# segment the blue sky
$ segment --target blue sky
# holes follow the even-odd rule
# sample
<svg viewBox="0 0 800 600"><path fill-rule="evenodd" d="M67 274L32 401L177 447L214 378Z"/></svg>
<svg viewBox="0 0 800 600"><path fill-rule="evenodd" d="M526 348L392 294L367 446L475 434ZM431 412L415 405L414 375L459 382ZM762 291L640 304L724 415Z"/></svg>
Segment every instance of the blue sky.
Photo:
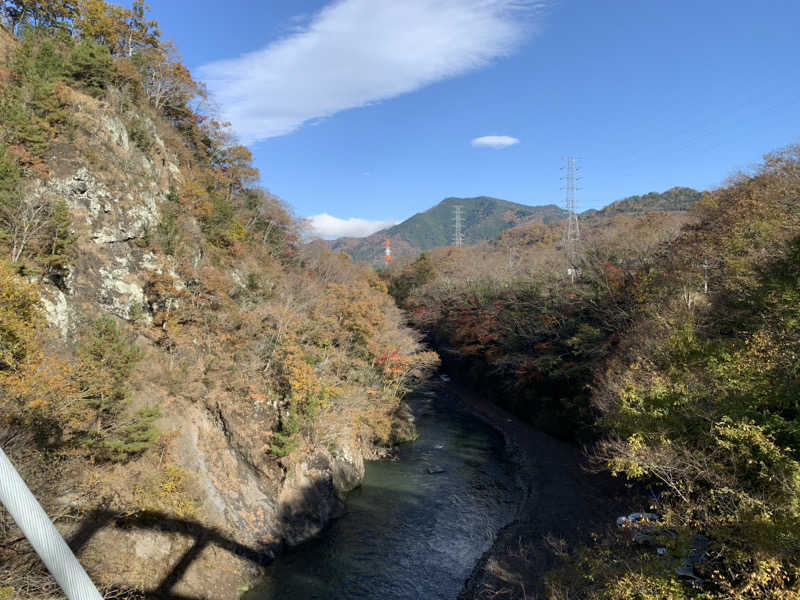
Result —
<svg viewBox="0 0 800 600"><path fill-rule="evenodd" d="M532 0L275 0L269 1L149 0L166 38L174 39L195 76L206 80L243 141L251 147L265 187L288 202L298 216L330 215L315 221L326 235L365 233L378 226L369 222L398 221L426 209L448 196L489 195L525 204L562 203L560 172L563 155L576 155L582 168L578 209L597 208L621 197L685 185L703 189L718 186L736 171L753 167L765 152L799 141L800 131L800 55L796 29L800 22L800 2L789 0L653 0L599 0L539 2ZM477 145L472 141L483 136L506 136L519 143Z"/></svg>

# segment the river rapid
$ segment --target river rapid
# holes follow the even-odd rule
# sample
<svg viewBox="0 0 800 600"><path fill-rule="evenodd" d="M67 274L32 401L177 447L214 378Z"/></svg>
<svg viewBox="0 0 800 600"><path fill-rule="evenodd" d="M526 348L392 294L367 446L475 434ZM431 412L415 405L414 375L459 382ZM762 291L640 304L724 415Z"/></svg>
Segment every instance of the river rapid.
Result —
<svg viewBox="0 0 800 600"><path fill-rule="evenodd" d="M417 420L419 440L398 447L395 459L368 463L363 484L346 497L347 512L316 539L284 554L268 567L264 581L245 596L246 600L349 599L455 599L483 553L489 549L498 531L513 519L524 494L515 479L515 465L508 460L501 435L465 410L455 398L440 389L418 391L407 398Z"/></svg>

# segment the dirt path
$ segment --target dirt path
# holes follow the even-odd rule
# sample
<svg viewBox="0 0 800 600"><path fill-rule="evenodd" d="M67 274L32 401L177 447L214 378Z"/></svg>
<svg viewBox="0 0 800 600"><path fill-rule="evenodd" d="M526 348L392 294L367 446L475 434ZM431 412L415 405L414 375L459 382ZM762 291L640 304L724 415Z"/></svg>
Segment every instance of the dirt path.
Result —
<svg viewBox="0 0 800 600"><path fill-rule="evenodd" d="M589 536L590 532L605 527L624 511L624 504L618 496L620 484L609 477L592 475L581 469L582 455L580 450L535 429L471 390L451 382L443 389L456 395L471 411L503 434L512 459L519 464L519 481L526 493L515 520L499 533L492 547L483 557L462 590L460 600L484 598L523 599L544 598L543 575L554 562L555 554L551 541L564 540L569 546Z"/></svg>

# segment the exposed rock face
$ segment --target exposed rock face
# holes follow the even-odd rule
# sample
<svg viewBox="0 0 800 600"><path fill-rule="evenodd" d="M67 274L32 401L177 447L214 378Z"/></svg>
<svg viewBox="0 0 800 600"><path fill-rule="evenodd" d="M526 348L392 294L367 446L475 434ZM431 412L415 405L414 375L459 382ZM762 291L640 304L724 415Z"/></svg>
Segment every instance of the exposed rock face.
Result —
<svg viewBox="0 0 800 600"><path fill-rule="evenodd" d="M338 493L342 495L358 487L363 479L365 472L364 457L361 449L353 441L349 444L345 444L335 447L331 457L333 465L332 474L332 478L334 486Z"/></svg>
<svg viewBox="0 0 800 600"><path fill-rule="evenodd" d="M41 301L45 312L46 317L51 326L59 332L62 338L67 339L73 331L75 317L69 303L68 303L66 294L58 288L53 287L48 290L48 295L42 297Z"/></svg>
<svg viewBox="0 0 800 600"><path fill-rule="evenodd" d="M309 459L298 464L282 489L279 496L280 508L280 520L286 543L290 546L294 546L318 534L332 518L340 515L343 505L337 493L333 475L334 471L332 458L327 452L321 451L312 455Z"/></svg>
<svg viewBox="0 0 800 600"><path fill-rule="evenodd" d="M64 199L70 207L79 239L90 240L91 244L81 243L81 252L68 278L65 292L84 301L104 307L107 311L123 319L139 314L146 320L150 319L143 288L151 273L161 273L164 267L154 254L139 247L135 242L142 239L157 226L160 218L156 199L164 193L155 186L141 191L135 198L131 193L115 194L85 168L79 168L73 175L61 178L52 178L45 183L39 182L30 193L39 196ZM53 297L47 299L52 324L66 335L71 326L65 305L65 296L53 292Z"/></svg>
<svg viewBox="0 0 800 600"><path fill-rule="evenodd" d="M399 443L411 441L417 438L417 433L415 423L415 418L409 406L403 402L399 406L394 415L394 421L392 427L392 436L395 443Z"/></svg>

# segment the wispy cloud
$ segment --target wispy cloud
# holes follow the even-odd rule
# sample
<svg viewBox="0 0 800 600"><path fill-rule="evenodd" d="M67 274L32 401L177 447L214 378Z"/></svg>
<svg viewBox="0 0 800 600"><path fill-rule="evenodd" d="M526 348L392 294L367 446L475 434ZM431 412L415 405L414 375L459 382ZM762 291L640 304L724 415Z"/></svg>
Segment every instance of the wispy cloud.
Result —
<svg viewBox="0 0 800 600"><path fill-rule="evenodd" d="M509 136L497 136L494 135L490 136L485 136L474 138L471 142L472 147L482 147L496 149L503 149L520 143L520 139Z"/></svg>
<svg viewBox="0 0 800 600"><path fill-rule="evenodd" d="M539 0L337 0L313 16L307 25L262 49L233 59L214 62L200 67L199 73L222 107L225 118L231 121L243 142L248 143L290 133L311 119L327 117L340 111L384 100L487 65L494 59L510 54L536 27L536 8L543 5Z"/></svg>
<svg viewBox="0 0 800 600"><path fill-rule="evenodd" d="M341 219L325 213L309 217L307 221L313 234L324 239L332 239L340 237L364 237L397 223L394 221L373 221L357 218Z"/></svg>

